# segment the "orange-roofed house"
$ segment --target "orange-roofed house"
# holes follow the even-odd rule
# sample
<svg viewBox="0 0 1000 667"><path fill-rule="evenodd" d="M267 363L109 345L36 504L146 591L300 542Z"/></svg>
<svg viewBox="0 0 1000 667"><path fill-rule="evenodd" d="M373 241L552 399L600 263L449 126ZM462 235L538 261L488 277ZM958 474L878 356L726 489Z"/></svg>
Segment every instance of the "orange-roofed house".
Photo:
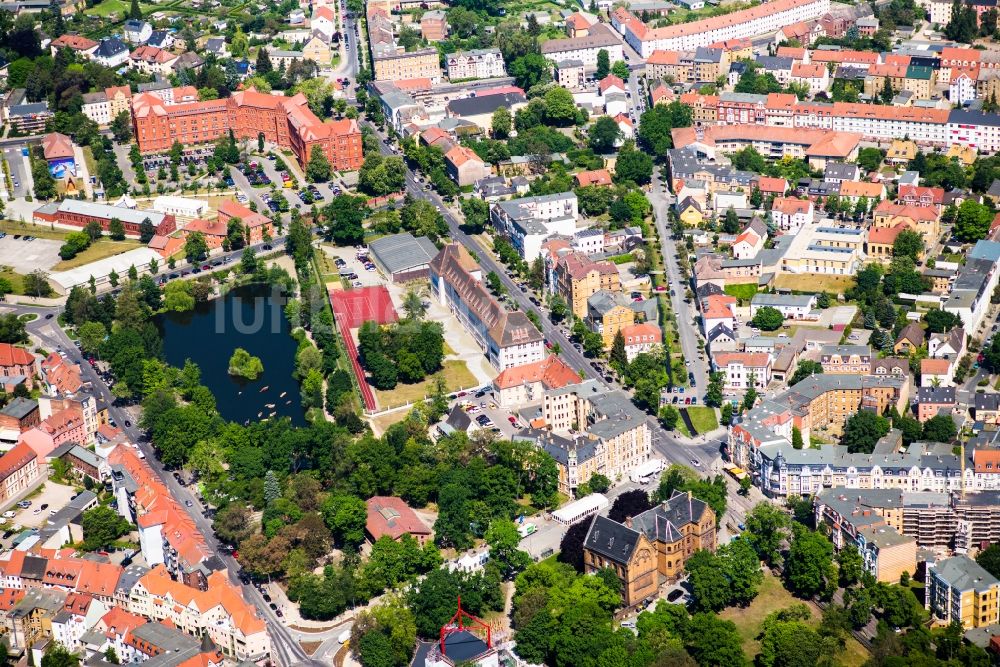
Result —
<svg viewBox="0 0 1000 667"><path fill-rule="evenodd" d="M866 245L866 253L871 260L886 264L891 263L893 256L893 246L898 235L904 230L910 228L904 223L901 222L892 227L872 227L868 233L868 239Z"/></svg>
<svg viewBox="0 0 1000 667"><path fill-rule="evenodd" d="M764 176L757 176L753 183L758 187L765 198L770 195L774 195L782 198L788 189L788 184L785 178Z"/></svg>
<svg viewBox="0 0 1000 667"><path fill-rule="evenodd" d="M932 248L940 237L939 208L934 206L921 206L909 204L895 203L883 200L875 208L873 214L873 229L887 229L902 224L920 233L923 237L925 248Z"/></svg>
<svg viewBox="0 0 1000 667"><path fill-rule="evenodd" d="M663 82L660 82L653 85L650 90L650 94L653 105L661 104L668 104L675 100L675 95L672 89Z"/></svg>
<svg viewBox="0 0 1000 667"><path fill-rule="evenodd" d="M40 364L41 370L45 378L50 394L57 395L76 394L83 386L80 366L71 362L54 351Z"/></svg>
<svg viewBox="0 0 1000 667"><path fill-rule="evenodd" d="M43 155L49 166L50 173L56 178L62 178L68 175L76 176L75 155L75 150L71 137L57 132L53 132L44 136L42 140Z"/></svg>
<svg viewBox="0 0 1000 667"><path fill-rule="evenodd" d="M444 156L447 171L449 176L461 187L473 185L477 181L491 175L491 167L476 154L472 149L465 146L454 146Z"/></svg>
<svg viewBox="0 0 1000 667"><path fill-rule="evenodd" d="M238 218L244 227L249 230L249 244L255 244L265 242L266 238L273 238L273 223L267 216L254 211L232 199L226 199L218 206L218 220L228 225L229 221L234 218Z"/></svg>
<svg viewBox="0 0 1000 667"><path fill-rule="evenodd" d="M173 624L177 629L196 637L207 634L219 649L236 660L256 662L270 656L271 644L264 621L257 616L254 606L244 599L239 588L231 583L225 569L215 571L207 577L203 588L196 588L174 580L162 565L157 565L139 579L131 591L128 611L168 624Z"/></svg>
<svg viewBox="0 0 1000 667"><path fill-rule="evenodd" d="M579 187L594 186L609 186L613 184L611 176L607 169L596 169L598 170L581 171L573 177Z"/></svg>
<svg viewBox="0 0 1000 667"><path fill-rule="evenodd" d="M51 437L55 447L59 446L68 441L72 441L82 444L90 444L92 440L92 435L88 427L92 426L96 431L96 423L88 424L81 404L67 402L64 407L57 403L53 408L53 413L42 420L37 428L43 430ZM52 450L48 452L39 452L39 456L46 456Z"/></svg>
<svg viewBox="0 0 1000 667"><path fill-rule="evenodd" d="M614 143L617 146L622 146L625 140L634 139L635 135L634 126L632 121L626 113L620 113L613 117L615 121L618 124L621 135L620 139Z"/></svg>
<svg viewBox="0 0 1000 667"><path fill-rule="evenodd" d="M24 348L14 346L8 343L0 343L0 377L7 378L24 378L25 385L30 391L34 386L33 380L36 370L35 366L36 362L33 354Z"/></svg>
<svg viewBox="0 0 1000 667"><path fill-rule="evenodd" d="M805 47L779 46L776 52L776 56L781 57L786 57L791 58L795 61L800 62L810 62L810 52Z"/></svg>
<svg viewBox="0 0 1000 667"><path fill-rule="evenodd" d="M900 203L925 207L942 206L944 202L944 189L940 187L921 186L911 185L901 185L899 188L897 198Z"/></svg>
<svg viewBox="0 0 1000 667"><path fill-rule="evenodd" d="M771 213L772 220L777 229L795 234L805 225L813 222L815 214L814 206L811 200L781 197L776 197L773 202Z"/></svg>
<svg viewBox="0 0 1000 667"><path fill-rule="evenodd" d="M738 301L736 298L726 295L719 295L713 294L702 301L702 313L703 327L706 334L714 329L717 325L722 324L731 331L735 329L736 318L733 309Z"/></svg>
<svg viewBox="0 0 1000 667"><path fill-rule="evenodd" d="M605 96L612 92L618 92L624 94L626 91L624 81L611 73L599 82L599 89L602 96Z"/></svg>
<svg viewBox="0 0 1000 667"><path fill-rule="evenodd" d="M769 354L762 352L725 352L713 355L713 363L718 370L725 373L725 380L724 385L727 390L738 391L748 389L752 378L754 388L765 390L771 378L772 359Z"/></svg>
<svg viewBox="0 0 1000 667"><path fill-rule="evenodd" d="M580 376L557 355L550 355L545 359L525 365L509 368L501 372L493 381L494 394L500 407L510 409L540 401L544 391L563 387L580 382Z"/></svg>
<svg viewBox="0 0 1000 667"><path fill-rule="evenodd" d="M81 35L64 34L51 41L49 45L51 54L54 58L60 49L69 49L84 56L88 56L94 53L99 46L98 42Z"/></svg>
<svg viewBox="0 0 1000 667"><path fill-rule="evenodd" d="M0 502L6 502L14 497L27 491L40 477L39 457L31 447L24 443L20 443L0 457Z"/></svg>
<svg viewBox="0 0 1000 667"><path fill-rule="evenodd" d="M374 542L385 536L397 542L409 533L421 546L431 539L432 532L408 505L399 497L375 496L367 500L368 516L366 524L366 532Z"/></svg>
<svg viewBox="0 0 1000 667"><path fill-rule="evenodd" d="M588 18L579 12L575 12L565 19L565 27L566 33L569 38L576 38L587 37L589 34L589 30L592 24Z"/></svg>
<svg viewBox="0 0 1000 667"><path fill-rule="evenodd" d="M776 35L775 40L776 46L787 41L796 41L805 46L809 46L816 39L824 35L823 27L818 23L797 22L790 25L787 25L780 29Z"/></svg>
<svg viewBox="0 0 1000 667"><path fill-rule="evenodd" d="M153 46L143 45L134 50L129 57L129 68L145 74L154 74L169 75L173 73L173 66L179 57L167 50Z"/></svg>
<svg viewBox="0 0 1000 667"><path fill-rule="evenodd" d="M815 95L826 90L829 85L830 81L829 71L823 63L801 63L797 62L792 65L791 78L791 82L805 85L808 89L810 95Z"/></svg>
<svg viewBox="0 0 1000 667"><path fill-rule="evenodd" d="M184 228L181 230L181 234L185 239L192 234L198 233L202 235L209 250L222 247L223 243L227 236L227 224L218 219L212 220L207 220L199 218L195 218L186 224Z"/></svg>
<svg viewBox="0 0 1000 667"><path fill-rule="evenodd" d="M652 352L662 344L662 333L659 326L651 322L645 322L625 326L620 330L624 339L626 356L629 362L633 361L639 354Z"/></svg>
<svg viewBox="0 0 1000 667"><path fill-rule="evenodd" d="M755 257L760 250L764 248L765 239L753 229L748 228L736 237L731 247L732 252L734 259L751 259Z"/></svg>
<svg viewBox="0 0 1000 667"><path fill-rule="evenodd" d="M865 197L870 202L876 199L884 200L886 196L886 191L885 186L881 183L873 183L865 181L846 181L840 184L840 197L849 199L854 205L861 197Z"/></svg>
<svg viewBox="0 0 1000 667"><path fill-rule="evenodd" d="M920 363L920 387L947 386L953 386L954 370L955 364L953 360L941 358L930 358L928 359L922 359Z"/></svg>

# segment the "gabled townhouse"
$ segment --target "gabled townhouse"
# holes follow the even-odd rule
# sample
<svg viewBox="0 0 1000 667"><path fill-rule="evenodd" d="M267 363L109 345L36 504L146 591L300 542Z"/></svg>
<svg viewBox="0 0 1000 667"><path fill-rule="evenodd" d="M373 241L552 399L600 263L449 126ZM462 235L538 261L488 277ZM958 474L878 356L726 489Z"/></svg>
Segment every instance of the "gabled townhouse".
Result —
<svg viewBox="0 0 1000 667"><path fill-rule="evenodd" d="M725 373L724 386L727 391L742 391L749 388L752 380L754 387L759 390L765 390L771 379L772 357L768 354L759 352L725 352L712 355L713 366L719 371Z"/></svg>
<svg viewBox="0 0 1000 667"><path fill-rule="evenodd" d="M824 345L820 351L820 363L825 374L832 375L846 374L857 375L868 375L871 370L872 355L871 348L866 345Z"/></svg>
<svg viewBox="0 0 1000 667"><path fill-rule="evenodd" d="M777 197L772 204L771 217L774 224L780 230L795 234L804 226L813 222L815 213L814 206L811 200L782 197Z"/></svg>

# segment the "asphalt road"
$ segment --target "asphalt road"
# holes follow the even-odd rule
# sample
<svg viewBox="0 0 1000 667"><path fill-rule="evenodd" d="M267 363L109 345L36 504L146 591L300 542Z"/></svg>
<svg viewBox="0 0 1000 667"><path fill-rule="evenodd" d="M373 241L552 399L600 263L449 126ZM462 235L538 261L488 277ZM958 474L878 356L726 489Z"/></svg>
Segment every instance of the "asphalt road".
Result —
<svg viewBox="0 0 1000 667"><path fill-rule="evenodd" d="M24 166L22 153L20 148L6 148L4 151L4 156L9 166L12 181L18 183L13 187L12 198L21 198L28 194L27 189L27 177Z"/></svg>

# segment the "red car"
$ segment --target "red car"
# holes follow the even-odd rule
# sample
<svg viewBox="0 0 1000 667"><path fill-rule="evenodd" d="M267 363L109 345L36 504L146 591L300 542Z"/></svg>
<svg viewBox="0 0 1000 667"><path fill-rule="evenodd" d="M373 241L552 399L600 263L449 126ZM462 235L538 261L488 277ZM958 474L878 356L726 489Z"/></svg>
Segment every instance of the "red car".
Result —
<svg viewBox="0 0 1000 667"><path fill-rule="evenodd" d="M514 416L510 416L509 415L508 420L511 424L515 424L517 420L516 419Z"/></svg>
<svg viewBox="0 0 1000 667"><path fill-rule="evenodd" d="M686 405L688 405L692 402L691 401L690 397L686 397L684 402L685 402Z"/></svg>

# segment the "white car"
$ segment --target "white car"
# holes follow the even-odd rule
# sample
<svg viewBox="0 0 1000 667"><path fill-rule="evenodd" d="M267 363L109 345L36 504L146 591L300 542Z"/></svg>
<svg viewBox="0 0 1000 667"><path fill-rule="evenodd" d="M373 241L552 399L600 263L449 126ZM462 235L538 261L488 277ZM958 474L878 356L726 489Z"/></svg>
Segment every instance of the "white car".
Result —
<svg viewBox="0 0 1000 667"><path fill-rule="evenodd" d="M16 516L16 512L12 510L8 510L3 513L3 517L6 518L12 518Z"/></svg>

